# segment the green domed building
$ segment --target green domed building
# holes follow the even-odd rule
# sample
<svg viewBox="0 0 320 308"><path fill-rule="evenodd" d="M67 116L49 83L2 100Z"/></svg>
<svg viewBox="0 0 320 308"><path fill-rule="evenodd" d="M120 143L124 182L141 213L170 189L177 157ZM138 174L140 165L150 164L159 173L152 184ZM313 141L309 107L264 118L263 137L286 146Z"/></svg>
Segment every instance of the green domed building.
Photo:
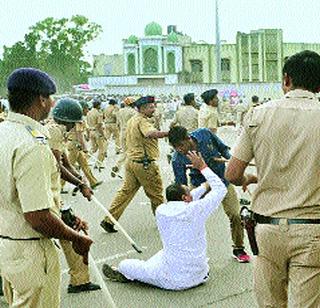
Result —
<svg viewBox="0 0 320 308"><path fill-rule="evenodd" d="M216 73L216 46L203 41L193 42L191 37L178 31L176 26L169 24L165 35L162 26L153 21L145 26L143 37L132 35L123 40L123 54L111 55L102 55L94 56L94 63L93 76L97 76L97 83L92 87L110 85L152 85L156 86L178 84L212 84L217 82ZM284 43L282 29L261 29L250 31L250 33L237 33L235 43L231 44L225 42L221 42L221 80L223 84L255 83L280 83L282 76L282 67L285 59L295 53L307 49L320 53L320 44L298 43Z"/></svg>
<svg viewBox="0 0 320 308"><path fill-rule="evenodd" d="M150 22L152 23L147 24L144 30L144 33L146 37L149 36L162 36L162 28L159 24L155 22Z"/></svg>

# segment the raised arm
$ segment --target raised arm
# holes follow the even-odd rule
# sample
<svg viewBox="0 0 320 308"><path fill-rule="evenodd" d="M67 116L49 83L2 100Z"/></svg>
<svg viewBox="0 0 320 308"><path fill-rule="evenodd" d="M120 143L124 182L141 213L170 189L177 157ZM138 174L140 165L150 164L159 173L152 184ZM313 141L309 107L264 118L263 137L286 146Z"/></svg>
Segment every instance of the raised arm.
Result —
<svg viewBox="0 0 320 308"><path fill-rule="evenodd" d="M191 160L193 167L199 170L206 179L209 186L211 190L203 199L192 201L188 206L190 214L205 219L216 209L218 208L221 203L227 192L227 188L218 176L207 166L202 158L197 154L192 152L188 154L188 158Z"/></svg>

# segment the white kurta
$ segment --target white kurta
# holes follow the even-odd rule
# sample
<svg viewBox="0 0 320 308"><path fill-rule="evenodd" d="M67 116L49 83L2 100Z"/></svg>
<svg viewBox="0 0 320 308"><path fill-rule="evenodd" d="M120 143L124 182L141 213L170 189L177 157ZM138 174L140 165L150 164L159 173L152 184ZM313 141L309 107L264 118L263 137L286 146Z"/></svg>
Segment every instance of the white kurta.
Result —
<svg viewBox="0 0 320 308"><path fill-rule="evenodd" d="M190 288L198 285L207 280L209 269L206 254L206 236L205 223L210 214L219 206L227 191L225 186L220 179L211 169L207 167L201 171L211 187L211 191L202 199L199 198L207 191L203 185L197 188L192 191L193 201L189 203L181 201L173 201L160 205L156 211L156 219L163 245L163 249L146 261L134 259L128 259L120 262L118 270L127 278L131 280L136 280L157 286L161 288L173 290L180 290Z"/></svg>

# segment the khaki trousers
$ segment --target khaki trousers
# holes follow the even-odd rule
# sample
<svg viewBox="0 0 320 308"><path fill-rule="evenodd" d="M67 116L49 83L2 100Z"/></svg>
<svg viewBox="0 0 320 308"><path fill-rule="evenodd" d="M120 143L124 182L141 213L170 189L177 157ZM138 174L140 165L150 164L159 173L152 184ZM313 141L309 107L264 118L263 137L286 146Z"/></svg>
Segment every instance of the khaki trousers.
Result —
<svg viewBox="0 0 320 308"><path fill-rule="evenodd" d="M233 243L234 244L234 248L239 248L243 247L244 243L244 229L240 216L240 206L238 198L237 193L234 186L230 184L229 183L227 193L225 197L222 202L222 204L224 211L228 217L230 221L231 234Z"/></svg>
<svg viewBox="0 0 320 308"><path fill-rule="evenodd" d="M70 282L71 286L75 286L83 284L90 282L90 278L88 265L83 264L83 257L77 254L72 247L72 243L70 241L60 240L60 244L62 248L69 268Z"/></svg>
<svg viewBox="0 0 320 308"><path fill-rule="evenodd" d="M297 225L287 225L284 218L279 225L257 224L256 231L257 242L259 249L259 255L255 258L254 265L254 287L255 293L259 307L282 308L287 307L316 308L320 306L320 225L309 225L305 224Z"/></svg>
<svg viewBox="0 0 320 308"><path fill-rule="evenodd" d="M90 134L90 138L92 146L91 151L93 153L95 153L98 149L98 155L97 159L100 161L98 162L96 162L96 166L100 166L101 164L100 162L103 162L105 158L106 148L106 141L105 141L103 136L101 136L98 132L94 131L93 130Z"/></svg>
<svg viewBox="0 0 320 308"><path fill-rule="evenodd" d="M146 171L143 167L143 164L139 163L135 163L128 159L125 166L125 176L123 184L119 191L117 193L113 201L109 210L116 220L118 220L124 211L139 189L142 186L146 194L151 202L151 207L154 214L157 207L164 202L163 195L163 187L159 168L156 162L152 162ZM105 221L111 223L106 216Z"/></svg>
<svg viewBox="0 0 320 308"><path fill-rule="evenodd" d="M118 152L119 152L121 148L120 144L119 129L117 125L118 124L106 124L105 128L105 132L107 143L106 147L108 147L108 143L111 136L115 140L116 150Z"/></svg>
<svg viewBox="0 0 320 308"><path fill-rule="evenodd" d="M126 130L121 130L120 133L120 139L121 149L121 153L118 160L117 161L115 166L116 166L120 169L124 163L127 157L126 150L127 150L126 143Z"/></svg>
<svg viewBox="0 0 320 308"><path fill-rule="evenodd" d="M77 162L78 164L85 175L91 186L95 185L97 182L97 180L93 174L89 166L86 154L82 151L79 150L75 148L69 150L69 155L68 155L70 163L71 163L74 167Z"/></svg>
<svg viewBox="0 0 320 308"><path fill-rule="evenodd" d="M10 307L33 308L43 308L48 307L56 308L60 307L60 267L59 258L56 247L52 241L48 239L42 239L33 241L22 241L0 240L0 266L3 283L4 296Z"/></svg>

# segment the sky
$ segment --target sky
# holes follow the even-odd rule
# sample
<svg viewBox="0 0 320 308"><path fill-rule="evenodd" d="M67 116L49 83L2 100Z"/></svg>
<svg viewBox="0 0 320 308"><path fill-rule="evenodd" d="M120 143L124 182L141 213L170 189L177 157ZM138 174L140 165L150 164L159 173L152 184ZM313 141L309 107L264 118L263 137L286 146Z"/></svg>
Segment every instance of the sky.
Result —
<svg viewBox="0 0 320 308"><path fill-rule="evenodd" d="M161 25L165 35L167 25L176 25L178 30L192 37L193 41L198 41L202 40L211 43L215 43L215 0L96 0L0 0L0 58L3 51L3 45L10 46L24 37L30 26L48 17L63 18L78 14L88 17L90 21L98 23L102 26L103 31L97 39L89 44L86 49L88 57L102 53L107 54L122 53L122 39L127 38L132 34L143 37L145 25L153 21ZM320 0L219 0L220 32L221 39L234 44L237 31L246 32L263 28L282 28L284 42L295 42L320 43Z"/></svg>

